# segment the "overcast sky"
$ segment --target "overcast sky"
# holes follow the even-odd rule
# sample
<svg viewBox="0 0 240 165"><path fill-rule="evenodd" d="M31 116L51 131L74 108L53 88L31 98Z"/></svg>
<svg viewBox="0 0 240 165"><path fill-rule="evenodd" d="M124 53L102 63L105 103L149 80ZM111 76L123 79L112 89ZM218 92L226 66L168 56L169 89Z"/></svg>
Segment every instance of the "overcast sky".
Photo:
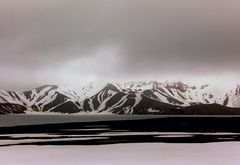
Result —
<svg viewBox="0 0 240 165"><path fill-rule="evenodd" d="M13 90L30 88L44 84L58 84L77 88L79 84L90 81L111 80L164 80L209 81L221 82L232 81L239 82L240 60L240 1L234 0L109 0L0 0L0 73L1 79L0 88Z"/></svg>

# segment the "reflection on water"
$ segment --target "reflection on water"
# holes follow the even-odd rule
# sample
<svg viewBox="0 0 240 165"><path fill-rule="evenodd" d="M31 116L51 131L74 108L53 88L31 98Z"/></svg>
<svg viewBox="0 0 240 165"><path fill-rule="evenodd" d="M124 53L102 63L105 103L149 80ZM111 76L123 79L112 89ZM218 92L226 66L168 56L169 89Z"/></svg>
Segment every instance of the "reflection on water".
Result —
<svg viewBox="0 0 240 165"><path fill-rule="evenodd" d="M236 141L240 141L240 132L238 127L233 127L233 124L239 124L240 119L229 120L227 127L223 120L218 119L210 120L207 118L198 120L190 118L173 119L175 118L165 119L159 119L126 121L110 121L88 122L72 123L52 124L8 127L0 128L0 147L4 146L23 145L99 145L106 144L129 143L150 143L154 142L175 143L204 143L215 142Z"/></svg>
<svg viewBox="0 0 240 165"><path fill-rule="evenodd" d="M234 141L240 141L240 134L232 133L221 134L215 133L185 133L175 132L171 133L155 132L110 132L112 131L101 133L91 134L87 134L81 135L79 131L78 135L74 130L74 134L68 135L63 134L65 133L59 134L10 134L0 135L0 146L23 145L82 145L91 145L104 144L127 143L159 142L178 143L188 143L211 142Z"/></svg>

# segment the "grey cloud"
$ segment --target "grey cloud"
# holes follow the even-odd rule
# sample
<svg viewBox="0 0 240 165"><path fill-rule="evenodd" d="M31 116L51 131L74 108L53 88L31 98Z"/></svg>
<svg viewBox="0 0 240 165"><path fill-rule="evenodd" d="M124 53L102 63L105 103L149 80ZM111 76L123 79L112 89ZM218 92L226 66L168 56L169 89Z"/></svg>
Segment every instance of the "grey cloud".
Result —
<svg viewBox="0 0 240 165"><path fill-rule="evenodd" d="M189 0L177 1L179 0L146 0L142 1L134 0L118 0L114 1L110 0L53 0L49 1L45 0L38 1L24 0L17 2L13 0L0 0L0 46L1 68L13 67L23 71L21 73L30 72L29 75L39 75L40 71L51 68L54 74L54 69L74 60L80 61L77 70L82 71L85 64L81 64L82 59L86 58L95 61L96 70L91 70L91 74L96 74L97 77L108 77L113 79L116 74L123 79L129 77L139 76L146 77L146 74L152 73L158 76L169 74L179 74L184 73L185 75L212 74L217 74L221 72L237 73L240 68L238 64L240 60L240 24L239 20L240 10L240 5L238 1L233 0L227 1L205 0L201 1ZM107 65L108 61L94 60L100 49L113 46L119 47L116 58L122 62L100 69L102 65ZM30 85L36 83L40 79L24 82ZM8 78L1 84L8 84ZM49 79L42 82L52 82ZM78 72L80 77L82 72Z"/></svg>

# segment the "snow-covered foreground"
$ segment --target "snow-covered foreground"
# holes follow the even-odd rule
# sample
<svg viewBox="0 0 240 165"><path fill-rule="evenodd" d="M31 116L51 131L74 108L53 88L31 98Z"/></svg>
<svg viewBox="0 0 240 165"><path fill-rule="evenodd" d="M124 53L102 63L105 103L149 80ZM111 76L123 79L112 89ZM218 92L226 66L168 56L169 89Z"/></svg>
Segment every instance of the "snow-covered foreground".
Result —
<svg viewBox="0 0 240 165"><path fill-rule="evenodd" d="M155 143L122 144L109 145L89 146L80 145L72 146L23 146L1 147L0 150L0 156L1 164L8 165L80 165L127 165L178 165L239 165L240 161L240 142L223 142L221 143L206 143L202 144L194 143L193 144Z"/></svg>

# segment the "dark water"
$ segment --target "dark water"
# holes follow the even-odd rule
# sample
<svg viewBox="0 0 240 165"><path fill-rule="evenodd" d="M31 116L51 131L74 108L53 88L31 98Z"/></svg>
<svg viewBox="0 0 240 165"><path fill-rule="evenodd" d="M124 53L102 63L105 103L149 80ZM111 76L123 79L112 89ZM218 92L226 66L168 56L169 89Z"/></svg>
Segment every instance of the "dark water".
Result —
<svg viewBox="0 0 240 165"><path fill-rule="evenodd" d="M6 146L25 145L97 145L108 144L131 143L154 143L158 142L171 143L206 143L215 142L236 141L240 141L240 117L236 116L145 116L147 115L139 116L99 115L69 115L12 115L8 116L0 116L0 147Z"/></svg>

